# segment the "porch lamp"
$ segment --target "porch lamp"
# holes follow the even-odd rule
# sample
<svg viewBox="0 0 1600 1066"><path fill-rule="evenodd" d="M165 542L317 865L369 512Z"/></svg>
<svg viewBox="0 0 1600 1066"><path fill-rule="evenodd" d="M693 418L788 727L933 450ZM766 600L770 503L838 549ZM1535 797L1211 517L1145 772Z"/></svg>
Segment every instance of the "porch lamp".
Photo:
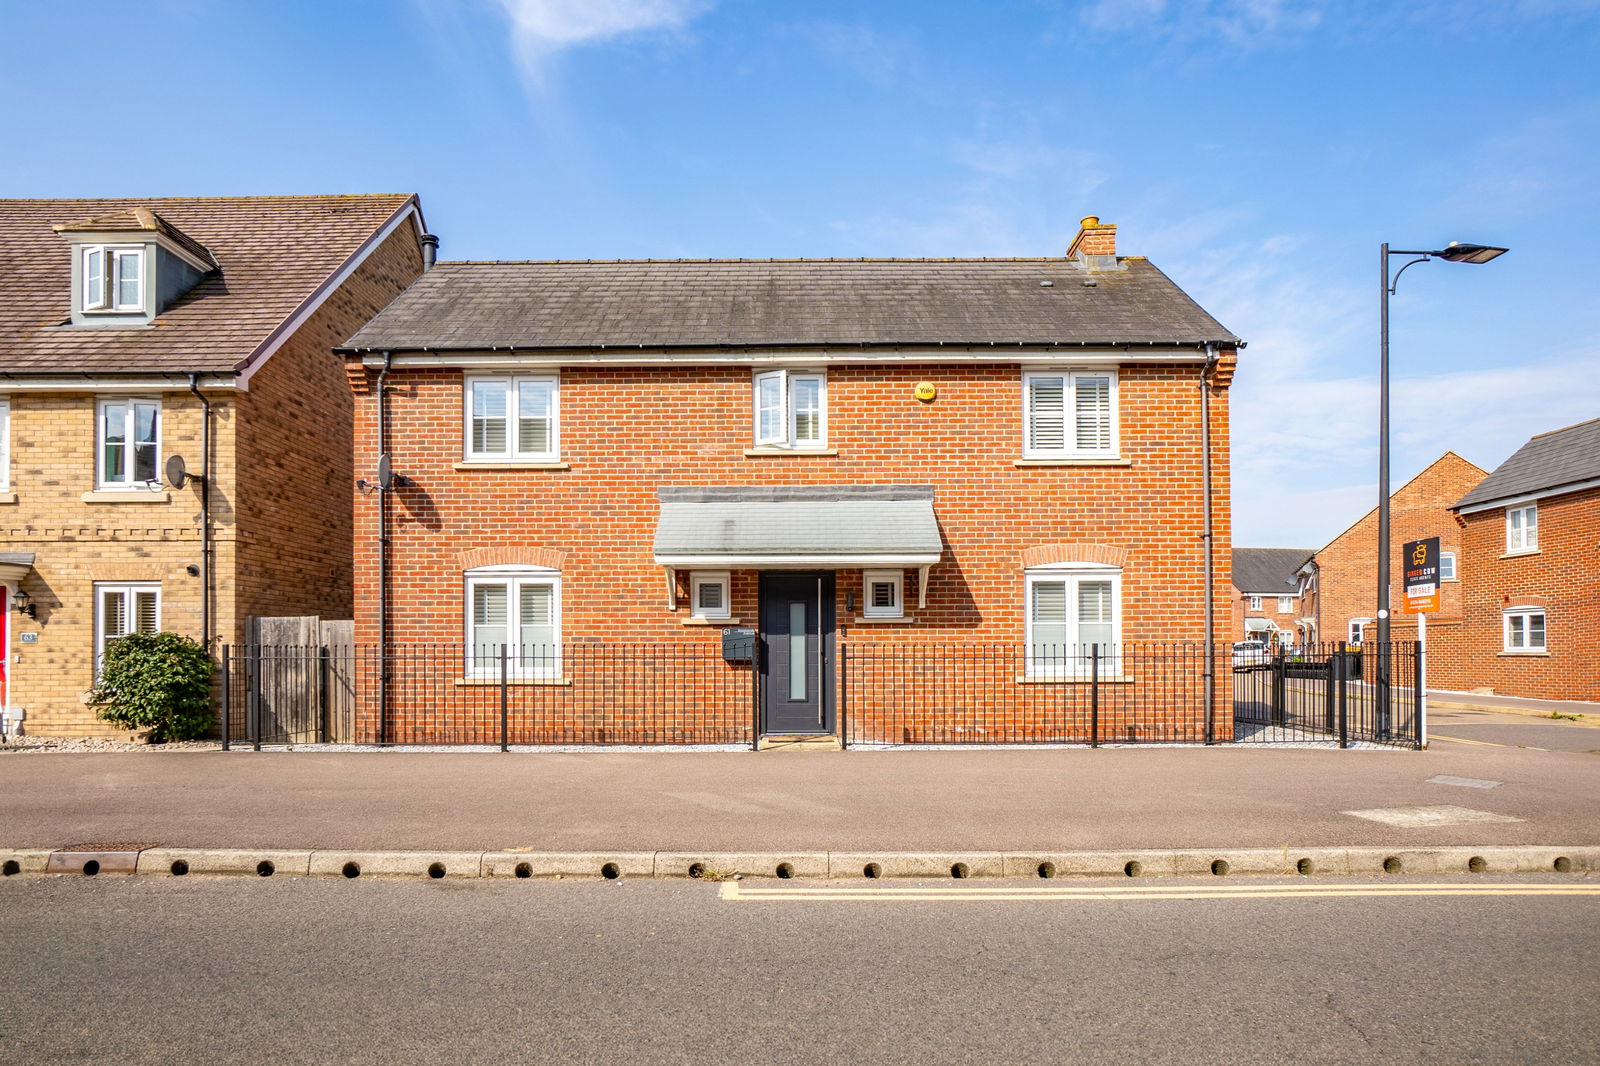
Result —
<svg viewBox="0 0 1600 1066"><path fill-rule="evenodd" d="M1377 617L1379 650L1378 683L1378 732L1382 735L1388 734L1391 708L1390 641L1390 559L1391 555L1389 429L1389 299L1395 292L1400 277L1409 267L1435 258L1457 263L1484 264L1505 253L1507 248L1452 241L1444 249L1432 251L1390 249L1389 243L1382 243L1380 252L1381 286L1380 413L1378 519ZM1391 276L1390 262L1394 256L1415 256Z"/></svg>
<svg viewBox="0 0 1600 1066"><path fill-rule="evenodd" d="M18 586L12 597L11 604L17 612L29 618L36 618L37 605L33 604L30 596Z"/></svg>

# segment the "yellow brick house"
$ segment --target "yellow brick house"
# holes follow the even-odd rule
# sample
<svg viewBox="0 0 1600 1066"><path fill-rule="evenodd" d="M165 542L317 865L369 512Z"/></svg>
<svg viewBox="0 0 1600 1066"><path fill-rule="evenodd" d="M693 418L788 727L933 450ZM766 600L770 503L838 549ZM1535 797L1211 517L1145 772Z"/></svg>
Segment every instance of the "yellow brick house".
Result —
<svg viewBox="0 0 1600 1066"><path fill-rule="evenodd" d="M340 361L330 351L422 274L438 241L427 234L415 195L380 195L0 201L0 594L0 732L90 736L114 732L83 704L105 642L133 631L172 631L217 644L240 641L250 616L297 615L348 618L351 610L352 404Z"/></svg>

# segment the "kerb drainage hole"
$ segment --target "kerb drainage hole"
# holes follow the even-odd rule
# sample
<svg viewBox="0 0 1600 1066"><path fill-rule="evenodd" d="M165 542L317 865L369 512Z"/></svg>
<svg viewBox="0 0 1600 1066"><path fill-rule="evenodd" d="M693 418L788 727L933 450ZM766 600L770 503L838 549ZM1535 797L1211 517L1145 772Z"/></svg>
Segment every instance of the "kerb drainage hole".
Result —
<svg viewBox="0 0 1600 1066"><path fill-rule="evenodd" d="M20 864L15 860L6 860L0 870L0 874L7 877L14 876L20 873Z"/></svg>
<svg viewBox="0 0 1600 1066"><path fill-rule="evenodd" d="M950 870L950 876L954 879L963 879L969 877L969 868L966 863L959 862L952 864Z"/></svg>
<svg viewBox="0 0 1600 1066"><path fill-rule="evenodd" d="M793 865L787 862L782 862L777 865L775 872L778 879L789 879L793 877L794 871Z"/></svg>
<svg viewBox="0 0 1600 1066"><path fill-rule="evenodd" d="M348 879L353 879L358 878L361 874L361 869L358 863L352 861L344 864L341 871L344 877Z"/></svg>
<svg viewBox="0 0 1600 1066"><path fill-rule="evenodd" d="M620 868L617 863L611 862L606 862L601 869L601 874L604 879L611 880L617 880L620 876Z"/></svg>
<svg viewBox="0 0 1600 1066"><path fill-rule="evenodd" d="M100 870L100 863L96 860L91 859L84 863L82 870L84 876L92 877L97 875Z"/></svg>
<svg viewBox="0 0 1600 1066"><path fill-rule="evenodd" d="M259 877L271 877L275 872L275 864L269 860L263 860L257 863L256 870Z"/></svg>
<svg viewBox="0 0 1600 1066"><path fill-rule="evenodd" d="M1127 861L1123 869L1125 876L1132 878L1139 877L1142 873L1142 865L1138 860Z"/></svg>
<svg viewBox="0 0 1600 1066"><path fill-rule="evenodd" d="M1037 868L1037 873L1040 878L1048 879L1056 877L1056 868L1053 863L1046 861L1039 864Z"/></svg>
<svg viewBox="0 0 1600 1066"><path fill-rule="evenodd" d="M1302 876L1308 876L1312 874L1314 866L1311 858L1300 858L1296 865L1297 873Z"/></svg>
<svg viewBox="0 0 1600 1066"><path fill-rule="evenodd" d="M881 875L881 868L879 864L875 863L867 863L863 869L863 877L870 879L878 879Z"/></svg>
<svg viewBox="0 0 1600 1066"><path fill-rule="evenodd" d="M1230 864L1224 859L1218 859L1213 861L1210 868L1213 875L1218 876L1226 876L1230 871Z"/></svg>
<svg viewBox="0 0 1600 1066"><path fill-rule="evenodd" d="M514 869L514 873L517 878L530 878L532 875L532 868L530 863L524 862L519 862Z"/></svg>
<svg viewBox="0 0 1600 1066"><path fill-rule="evenodd" d="M433 879L442 879L446 874L446 868L444 864L439 862L434 862L428 866L427 871L428 876Z"/></svg>
<svg viewBox="0 0 1600 1066"><path fill-rule="evenodd" d="M1389 856L1383 860L1382 868L1385 873L1392 874L1397 874L1402 872L1403 868L1403 864L1400 858L1396 856Z"/></svg>
<svg viewBox="0 0 1600 1066"><path fill-rule="evenodd" d="M170 873L175 876L186 876L189 872L189 863L185 860L179 859L172 862L170 868Z"/></svg>

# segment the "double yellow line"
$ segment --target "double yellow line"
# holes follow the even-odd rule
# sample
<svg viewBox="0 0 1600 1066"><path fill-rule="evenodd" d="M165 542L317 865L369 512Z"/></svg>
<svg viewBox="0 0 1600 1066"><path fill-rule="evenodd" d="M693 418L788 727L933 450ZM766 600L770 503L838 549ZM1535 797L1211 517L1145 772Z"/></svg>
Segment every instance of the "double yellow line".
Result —
<svg viewBox="0 0 1600 1066"><path fill-rule="evenodd" d="M886 902L944 901L974 902L1009 901L1169 901L1221 899L1308 898L1397 896L1406 897L1453 896L1600 896L1600 884L1520 883L1363 884L1343 885L1322 883L1198 886L1056 887L814 887L749 887L733 881L721 883L721 899L738 902Z"/></svg>

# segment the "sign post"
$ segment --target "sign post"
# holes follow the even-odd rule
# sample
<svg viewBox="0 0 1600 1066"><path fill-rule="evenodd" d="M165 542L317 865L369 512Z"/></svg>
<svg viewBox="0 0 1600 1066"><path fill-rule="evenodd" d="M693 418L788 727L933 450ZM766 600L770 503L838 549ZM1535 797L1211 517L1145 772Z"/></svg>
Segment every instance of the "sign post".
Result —
<svg viewBox="0 0 1600 1066"><path fill-rule="evenodd" d="M1407 542L1403 546L1404 603L1406 611L1417 614L1418 640L1422 653L1420 657L1418 688L1422 694L1416 712L1419 716L1419 732L1423 748L1427 743L1426 708L1426 616L1440 609L1440 538L1436 536Z"/></svg>

